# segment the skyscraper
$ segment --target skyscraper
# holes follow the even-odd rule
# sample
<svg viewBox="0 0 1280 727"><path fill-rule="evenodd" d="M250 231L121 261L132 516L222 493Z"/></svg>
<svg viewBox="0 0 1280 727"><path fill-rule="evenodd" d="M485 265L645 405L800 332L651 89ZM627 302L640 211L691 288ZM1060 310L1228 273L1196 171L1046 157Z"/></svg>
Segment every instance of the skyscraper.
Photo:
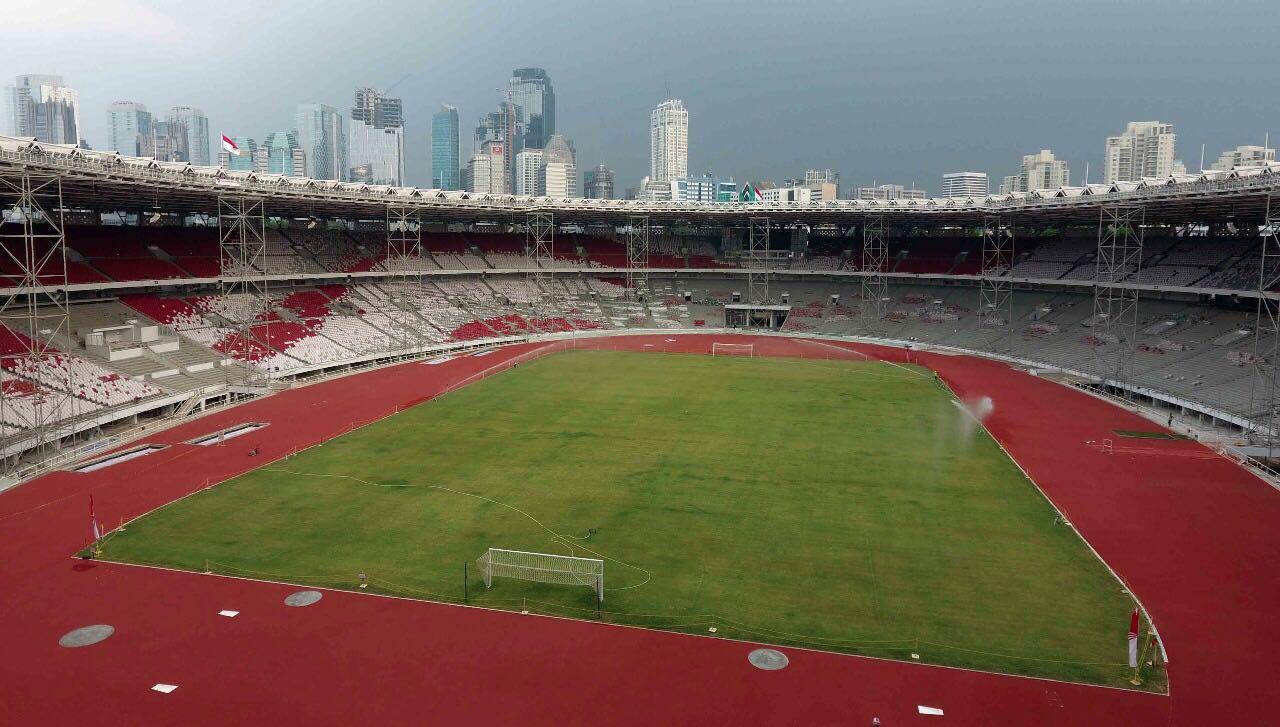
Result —
<svg viewBox="0 0 1280 727"><path fill-rule="evenodd" d="M372 88L360 88L356 91L349 132L348 163L352 169L362 168L359 181L397 186L403 186L404 137L402 103L401 99L386 96ZM357 180L357 175L352 172L349 176L353 181Z"/></svg>
<svg viewBox="0 0 1280 727"><path fill-rule="evenodd" d="M989 193L989 184L988 175L983 172L955 172L943 174L942 197L950 198L986 197Z"/></svg>
<svg viewBox="0 0 1280 727"><path fill-rule="evenodd" d="M153 133L155 152L155 158L160 161L177 162L188 161L188 145L189 139L185 125L171 118L162 122L158 121L153 123Z"/></svg>
<svg viewBox="0 0 1280 727"><path fill-rule="evenodd" d="M514 110L513 105L504 100L499 105L499 110L483 115L475 130L473 142L473 155L483 153L483 149L494 143L501 145L500 161L504 164L503 170L506 180L505 184L508 188L514 184L514 150L509 147L515 146Z"/></svg>
<svg viewBox="0 0 1280 727"><path fill-rule="evenodd" d="M348 172L347 155L347 146L344 119L337 109L325 104L303 104L298 106L296 118L298 141L305 155L306 176L316 179L343 180Z"/></svg>
<svg viewBox="0 0 1280 727"><path fill-rule="evenodd" d="M1025 155L1022 160L1021 169L1018 174L1004 177L1000 190L1001 194L1007 194L1015 192L1028 192L1047 189L1056 189L1070 185L1070 175L1067 163L1062 160L1057 160L1050 150L1045 149L1031 155Z"/></svg>
<svg viewBox="0 0 1280 727"><path fill-rule="evenodd" d="M516 160L515 185L514 190L516 195L539 195L540 179L542 173L543 149L525 149L517 154Z"/></svg>
<svg viewBox="0 0 1280 727"><path fill-rule="evenodd" d="M128 101L114 102L108 106L108 150L115 151L127 156L152 157L155 152L153 124L152 115L143 104Z"/></svg>
<svg viewBox="0 0 1280 727"><path fill-rule="evenodd" d="M17 76L15 84L6 88L5 97L4 131L13 136L24 137L33 137L38 141L47 143L79 145L80 138L78 92L65 86L62 76L29 74Z"/></svg>
<svg viewBox="0 0 1280 727"><path fill-rule="evenodd" d="M543 152L539 188L540 194L550 197L562 198L579 196L577 186L576 152L571 142L561 135L555 134L549 138Z"/></svg>
<svg viewBox="0 0 1280 727"><path fill-rule="evenodd" d="M1172 124L1155 121L1130 122L1122 135L1106 138L1104 165L1104 181L1108 184L1119 181L1138 181L1145 177L1167 177L1173 173L1175 164L1175 136Z"/></svg>
<svg viewBox="0 0 1280 727"><path fill-rule="evenodd" d="M514 71L509 83L509 92L518 127L517 142L520 148L540 149L545 147L552 135L556 133L555 114L555 96L551 80L544 68L521 68Z"/></svg>
<svg viewBox="0 0 1280 727"><path fill-rule="evenodd" d="M681 100L669 99L658 105L651 113L651 163L649 181L658 184L665 184L676 178L687 177L688 163L688 114Z"/></svg>
<svg viewBox="0 0 1280 727"><path fill-rule="evenodd" d="M505 144L494 139L483 143L470 160L467 173L469 185L469 191L482 194L505 194L508 188L507 184L509 176L506 172L507 166L504 158Z"/></svg>
<svg viewBox="0 0 1280 727"><path fill-rule="evenodd" d="M432 116L432 187L444 190L457 190L461 188L459 178L459 124L457 107L442 104L441 110Z"/></svg>
<svg viewBox="0 0 1280 727"><path fill-rule="evenodd" d="M180 125L185 138L181 146L185 149L183 160L199 166L207 166L211 164L209 129L209 122L203 111L189 107L175 107L170 110L167 121L172 125L175 133Z"/></svg>
<svg viewBox="0 0 1280 727"><path fill-rule="evenodd" d="M583 189L585 198L598 199L612 199L614 195L614 183L613 172L605 165L601 164L590 170L585 171Z"/></svg>
<svg viewBox="0 0 1280 727"><path fill-rule="evenodd" d="M267 135L260 150L266 152L266 162L264 171L271 173L282 174L292 176L306 176L305 154L299 144L296 132L290 132L273 132Z"/></svg>
<svg viewBox="0 0 1280 727"><path fill-rule="evenodd" d="M227 169L238 171L261 171L255 163L259 156L259 148L257 143L254 139L238 136L231 138L241 152L238 156L225 151L220 151L218 157L218 166Z"/></svg>

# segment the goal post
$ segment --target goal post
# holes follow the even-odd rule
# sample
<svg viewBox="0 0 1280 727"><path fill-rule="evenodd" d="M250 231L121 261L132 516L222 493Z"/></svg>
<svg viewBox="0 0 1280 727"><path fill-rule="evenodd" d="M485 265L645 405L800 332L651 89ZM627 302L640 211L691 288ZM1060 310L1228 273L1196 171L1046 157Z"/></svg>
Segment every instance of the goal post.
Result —
<svg viewBox="0 0 1280 727"><path fill-rule="evenodd" d="M486 588L492 587L493 577L507 577L536 582L590 587L595 592L598 603L603 603L604 585L604 560L533 552L490 548L477 560Z"/></svg>
<svg viewBox="0 0 1280 727"><path fill-rule="evenodd" d="M713 342L711 349L711 356L725 356L729 355L738 356L754 357L754 344L723 343L719 342Z"/></svg>

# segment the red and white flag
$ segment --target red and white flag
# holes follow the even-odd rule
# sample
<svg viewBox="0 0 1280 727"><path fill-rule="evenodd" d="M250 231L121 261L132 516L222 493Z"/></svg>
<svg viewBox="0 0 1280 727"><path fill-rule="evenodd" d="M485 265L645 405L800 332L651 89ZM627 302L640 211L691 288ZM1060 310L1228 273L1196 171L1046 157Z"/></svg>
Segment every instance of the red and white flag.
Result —
<svg viewBox="0 0 1280 727"><path fill-rule="evenodd" d="M222 149L234 156L241 156L241 151L236 143L230 138L224 134L221 137Z"/></svg>
<svg viewBox="0 0 1280 727"><path fill-rule="evenodd" d="M91 531L94 543L102 538L102 530L95 513L92 494L90 496L89 501L89 505L91 524Z"/></svg>
<svg viewBox="0 0 1280 727"><path fill-rule="evenodd" d="M1131 615L1130 629L1128 636L1129 662L1129 667L1137 669L1138 664L1138 643L1139 621L1139 614L1136 608Z"/></svg>

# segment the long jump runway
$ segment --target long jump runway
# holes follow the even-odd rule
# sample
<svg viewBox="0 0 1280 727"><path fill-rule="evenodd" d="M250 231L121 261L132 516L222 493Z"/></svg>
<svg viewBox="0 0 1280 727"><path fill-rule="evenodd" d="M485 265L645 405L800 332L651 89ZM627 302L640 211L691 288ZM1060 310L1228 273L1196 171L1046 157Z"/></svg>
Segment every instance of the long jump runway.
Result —
<svg viewBox="0 0 1280 727"><path fill-rule="evenodd" d="M1273 724L1279 720L1272 676L1280 625L1271 613L1280 601L1280 493L1225 458L1099 451L1088 444L1117 429L1151 429L1151 423L1105 402L983 359L912 352L875 346L778 338L672 334L587 339L576 347L707 353L713 341L752 342L758 355L910 361L933 368L960 396L990 396L996 406L986 426L1144 603L1169 649L1169 696L786 648L791 666L779 671L758 671L745 658L754 645L734 641L326 590L318 604L296 609L282 603L294 586L73 559L88 539L88 495L108 528L189 493L565 344L523 344L431 365L409 363L295 389L203 417L141 441L169 447L94 473L58 472L0 494L0 725L452 724L591 725L637 724L870 725L874 716L884 725L1134 725ZM93 647L63 648L57 642L67 631L91 624L110 624L115 634ZM246 421L270 425L216 447L197 447L183 442ZM1142 446L1180 453L1209 451L1194 442L1149 440ZM921 713L921 706L942 709L942 716Z"/></svg>

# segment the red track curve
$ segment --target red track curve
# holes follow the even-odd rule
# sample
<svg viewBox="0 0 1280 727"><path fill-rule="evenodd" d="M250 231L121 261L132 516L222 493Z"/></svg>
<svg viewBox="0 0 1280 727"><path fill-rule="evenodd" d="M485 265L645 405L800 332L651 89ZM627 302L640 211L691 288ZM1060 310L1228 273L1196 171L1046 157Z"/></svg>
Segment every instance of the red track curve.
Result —
<svg viewBox="0 0 1280 727"><path fill-rule="evenodd" d="M762 672L747 665L748 643L331 591L309 609L286 608L280 600L296 587L70 559L87 539L87 495L93 493L102 522L113 525L235 474L435 395L551 346L521 343L480 357L464 356L440 365L405 364L295 389L204 417L145 439L172 447L92 474L58 472L0 494L0 724L480 724L745 724L868 725L876 715L886 727L908 724L1181 725L1274 723L1270 658L1280 644L1280 626L1269 613L1280 601L1280 497L1267 484L1222 457L1158 456L1159 452L1207 452L1193 441L1151 441L1144 452L1103 453L1085 444L1118 429L1148 429L1151 423L1098 399L979 358L912 352L913 360L935 369L961 397L986 395L996 403L987 427L1114 569L1123 575L1151 613L1169 650L1170 697L786 648L792 663L785 671ZM753 337L757 355L905 359L907 351L867 345ZM722 336L673 334L589 339L579 347L705 352ZM212 449L181 444L188 439L245 421L272 421L272 426ZM63 632L96 622L115 625L115 636L93 647L66 650L56 644ZM917 704L944 708L946 717L919 716ZM168 696L149 690L156 682L179 685ZM235 620L215 615L223 608L242 612ZM243 456L260 445L261 458Z"/></svg>

